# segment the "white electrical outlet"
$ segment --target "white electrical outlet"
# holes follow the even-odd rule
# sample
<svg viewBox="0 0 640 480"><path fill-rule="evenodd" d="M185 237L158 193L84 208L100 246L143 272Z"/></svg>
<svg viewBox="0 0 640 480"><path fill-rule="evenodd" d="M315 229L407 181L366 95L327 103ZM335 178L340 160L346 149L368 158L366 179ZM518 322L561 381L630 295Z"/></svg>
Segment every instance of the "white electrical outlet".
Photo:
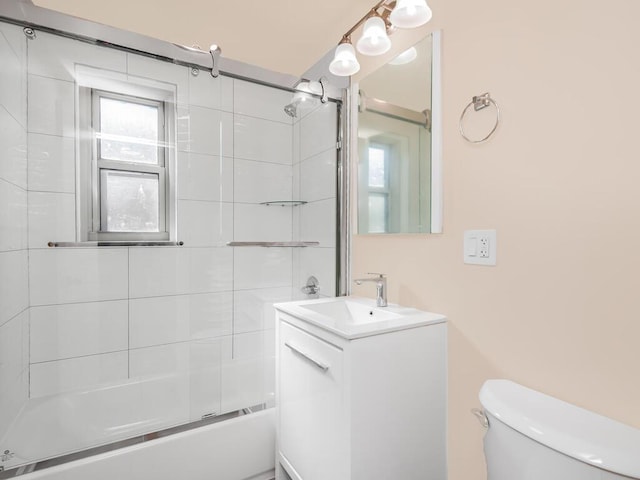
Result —
<svg viewBox="0 0 640 480"><path fill-rule="evenodd" d="M463 253L464 259L464 263L491 266L496 264L496 230L469 230L464 232L464 249Z"/></svg>
<svg viewBox="0 0 640 480"><path fill-rule="evenodd" d="M488 236L486 235L481 235L478 237L478 241L479 245L478 247L479 257L482 258L490 258L490 241Z"/></svg>

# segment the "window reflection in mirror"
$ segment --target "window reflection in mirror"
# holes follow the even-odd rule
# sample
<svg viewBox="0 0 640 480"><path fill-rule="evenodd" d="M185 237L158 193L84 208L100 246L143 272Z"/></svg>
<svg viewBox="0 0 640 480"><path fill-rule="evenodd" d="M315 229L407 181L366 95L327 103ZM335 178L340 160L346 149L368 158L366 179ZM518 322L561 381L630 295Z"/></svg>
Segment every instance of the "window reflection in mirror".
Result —
<svg viewBox="0 0 640 480"><path fill-rule="evenodd" d="M431 74L432 42L430 36L360 81L359 87L358 142L358 234L400 233L429 233L431 224Z"/></svg>

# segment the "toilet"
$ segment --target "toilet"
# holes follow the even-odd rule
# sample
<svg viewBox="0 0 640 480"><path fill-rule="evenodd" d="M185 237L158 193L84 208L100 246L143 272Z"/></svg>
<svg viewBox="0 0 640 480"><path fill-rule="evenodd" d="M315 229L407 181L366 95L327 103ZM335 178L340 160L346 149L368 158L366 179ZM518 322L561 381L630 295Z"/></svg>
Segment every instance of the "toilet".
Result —
<svg viewBox="0 0 640 480"><path fill-rule="evenodd" d="M607 480L640 479L640 430L509 381L500 379L486 381L481 389L479 396L484 412L477 412L487 429L483 440L489 480Z"/></svg>

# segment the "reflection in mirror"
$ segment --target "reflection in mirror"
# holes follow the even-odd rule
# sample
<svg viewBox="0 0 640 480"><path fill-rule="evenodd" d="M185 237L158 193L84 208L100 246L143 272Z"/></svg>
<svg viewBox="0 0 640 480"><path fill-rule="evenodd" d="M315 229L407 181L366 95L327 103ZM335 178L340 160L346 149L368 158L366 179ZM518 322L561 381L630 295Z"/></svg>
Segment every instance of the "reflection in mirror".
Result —
<svg viewBox="0 0 640 480"><path fill-rule="evenodd" d="M358 145L358 234L403 233L432 233L432 227L432 65L433 37L430 35L359 82Z"/></svg>

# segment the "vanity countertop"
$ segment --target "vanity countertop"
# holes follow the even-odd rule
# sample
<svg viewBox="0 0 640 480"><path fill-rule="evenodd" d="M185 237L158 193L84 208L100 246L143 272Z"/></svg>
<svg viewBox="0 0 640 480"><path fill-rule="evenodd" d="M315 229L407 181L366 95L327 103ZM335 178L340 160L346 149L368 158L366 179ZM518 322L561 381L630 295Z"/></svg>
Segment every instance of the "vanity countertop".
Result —
<svg viewBox="0 0 640 480"><path fill-rule="evenodd" d="M358 338L428 325L446 322L446 317L440 314L422 311L414 308L390 304L385 307L377 307L375 300L368 298L348 296L278 303L274 305L277 310L286 313L303 321L331 332L349 340Z"/></svg>

